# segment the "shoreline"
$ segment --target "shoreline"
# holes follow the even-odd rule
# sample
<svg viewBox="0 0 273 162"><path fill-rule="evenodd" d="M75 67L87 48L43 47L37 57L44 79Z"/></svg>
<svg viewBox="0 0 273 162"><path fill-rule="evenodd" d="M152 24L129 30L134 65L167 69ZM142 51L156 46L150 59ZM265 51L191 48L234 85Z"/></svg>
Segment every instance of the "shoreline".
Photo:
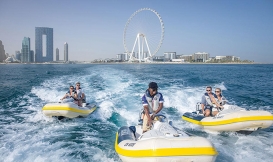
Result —
<svg viewBox="0 0 273 162"><path fill-rule="evenodd" d="M191 65L189 64L198 65L223 65L221 64L228 65L237 65L242 64L240 65L253 64L273 64L273 63L261 63L255 62L251 63L247 63L239 62L241 63L236 62L224 63L189 63L173 62L151 62L147 63L143 62L142 63L134 62L136 63L122 62L108 62L110 63L100 62L96 63L92 62L80 62L64 63L57 63L51 62L53 63L0 63L0 65L15 64L44 64L42 65L49 64L170 64Z"/></svg>

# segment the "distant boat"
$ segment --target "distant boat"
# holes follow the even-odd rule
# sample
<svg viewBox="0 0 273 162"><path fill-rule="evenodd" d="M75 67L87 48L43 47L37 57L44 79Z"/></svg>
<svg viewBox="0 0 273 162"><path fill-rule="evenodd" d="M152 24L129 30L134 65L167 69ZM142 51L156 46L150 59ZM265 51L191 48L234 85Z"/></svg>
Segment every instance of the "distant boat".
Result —
<svg viewBox="0 0 273 162"><path fill-rule="evenodd" d="M82 117L86 117L90 114L95 111L97 107L96 106L95 104L85 103L87 104L83 107L79 106L76 104L72 102L68 102L66 103L49 103L45 105L42 109L43 114L49 117L54 117L52 116L61 117L71 118Z"/></svg>

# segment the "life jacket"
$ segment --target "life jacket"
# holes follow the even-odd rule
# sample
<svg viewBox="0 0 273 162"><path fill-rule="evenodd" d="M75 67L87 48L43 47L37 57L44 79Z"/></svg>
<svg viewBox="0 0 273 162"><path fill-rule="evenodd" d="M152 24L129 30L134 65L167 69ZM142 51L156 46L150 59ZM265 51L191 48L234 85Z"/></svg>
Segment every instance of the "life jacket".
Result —
<svg viewBox="0 0 273 162"><path fill-rule="evenodd" d="M218 103L222 106L226 104L226 100L224 96L221 94L220 95L221 99L220 101L216 95L216 99L217 103Z"/></svg>
<svg viewBox="0 0 273 162"><path fill-rule="evenodd" d="M146 91L145 96L146 99L148 103L149 112L151 113L157 110L159 106L159 100L161 96L160 93L157 93L153 96L155 97L151 97L148 93L150 92Z"/></svg>
<svg viewBox="0 0 273 162"><path fill-rule="evenodd" d="M216 105L212 103L210 98L208 94L208 93L203 94L205 95L205 97L206 101L209 106L216 107ZM216 100L217 102L217 96L216 95L212 93L213 96Z"/></svg>
<svg viewBox="0 0 273 162"><path fill-rule="evenodd" d="M77 90L75 90L75 94L76 92L79 100L82 96L82 89L80 88ZM79 93L77 93L78 90Z"/></svg>
<svg viewBox="0 0 273 162"><path fill-rule="evenodd" d="M76 93L73 89L72 95L74 96L75 92ZM70 90L66 93L69 94L70 94ZM74 100L74 98L70 96L69 98L73 98Z"/></svg>

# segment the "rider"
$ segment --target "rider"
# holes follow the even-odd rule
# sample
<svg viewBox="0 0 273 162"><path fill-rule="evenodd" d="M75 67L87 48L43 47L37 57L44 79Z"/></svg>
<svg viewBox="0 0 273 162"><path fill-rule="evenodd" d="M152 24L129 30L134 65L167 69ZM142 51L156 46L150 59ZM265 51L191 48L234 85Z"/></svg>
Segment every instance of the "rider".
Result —
<svg viewBox="0 0 273 162"><path fill-rule="evenodd" d="M208 117L209 116L211 115L212 110L213 107L219 108L223 108L224 107L220 105L216 100L217 96L213 93L212 92L212 87L207 85L206 90L207 91L202 97L201 105L204 116ZM214 117L217 113L216 112L212 114Z"/></svg>
<svg viewBox="0 0 273 162"><path fill-rule="evenodd" d="M61 97L61 100L66 99L72 98L75 99L75 93L74 86L70 86L69 90L63 97L62 99Z"/></svg>
<svg viewBox="0 0 273 162"><path fill-rule="evenodd" d="M142 98L143 110L144 115L143 118L143 133L149 130L155 115L161 111L163 107L163 101L164 103L163 95L156 90L158 90L158 86L156 82L151 82L150 81L149 86Z"/></svg>
<svg viewBox="0 0 273 162"><path fill-rule="evenodd" d="M82 106L82 103L85 103L85 95L83 91L80 86L80 82L77 82L76 85L76 92L75 97L77 98L78 102L78 106Z"/></svg>
<svg viewBox="0 0 273 162"><path fill-rule="evenodd" d="M222 94L222 90L220 88L216 88L215 90L216 100L219 105L222 106L226 104L226 100L224 96ZM214 116L219 113L219 109L215 108L213 108L212 111L212 113Z"/></svg>

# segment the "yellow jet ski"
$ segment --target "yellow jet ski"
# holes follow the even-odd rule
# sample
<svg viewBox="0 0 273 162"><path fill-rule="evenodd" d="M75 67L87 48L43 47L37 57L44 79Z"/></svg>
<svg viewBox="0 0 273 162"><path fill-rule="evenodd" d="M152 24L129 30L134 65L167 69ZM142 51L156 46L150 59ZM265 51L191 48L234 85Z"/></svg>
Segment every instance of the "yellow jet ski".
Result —
<svg viewBox="0 0 273 162"><path fill-rule="evenodd" d="M195 162L199 161L206 162L211 162L215 161L217 154L218 154L212 143L205 138L193 136L178 129L172 126L171 122L167 122L165 115L158 115L158 119L154 124L152 129L142 134L142 124L134 126L124 126L120 128L116 134L115 149L117 153L123 162L149 162L154 161L159 162L188 161Z"/></svg>
<svg viewBox="0 0 273 162"><path fill-rule="evenodd" d="M83 103L83 107L79 106L73 102L60 102L58 103L49 103L45 105L42 109L43 114L46 116L50 117L54 116L59 117L73 118L78 117L86 117L90 114L96 110L96 105L94 104L87 103Z"/></svg>
<svg viewBox="0 0 273 162"><path fill-rule="evenodd" d="M196 107L196 111L194 112L187 112L183 114L182 119L197 125L201 127L205 130L212 131L234 131L249 134L256 130L270 127L273 123L273 116L270 112L258 110L247 110L243 108L233 105L224 105L224 109L217 114L216 116L212 117L204 117L204 116L201 112L201 105L199 102Z"/></svg>

